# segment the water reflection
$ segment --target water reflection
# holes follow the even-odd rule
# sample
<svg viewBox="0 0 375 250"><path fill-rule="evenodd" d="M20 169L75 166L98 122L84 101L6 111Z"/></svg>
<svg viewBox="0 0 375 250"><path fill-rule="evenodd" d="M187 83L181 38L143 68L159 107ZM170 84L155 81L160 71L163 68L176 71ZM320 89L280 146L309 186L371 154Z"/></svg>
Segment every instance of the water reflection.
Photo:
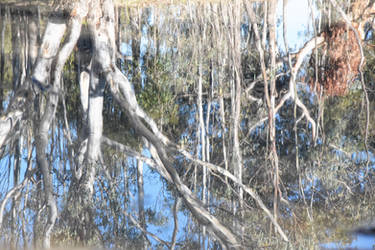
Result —
<svg viewBox="0 0 375 250"><path fill-rule="evenodd" d="M247 249L269 248L273 249L292 248L301 249L319 247L324 249L341 248L371 249L374 244L374 237L360 234L349 235L347 230L374 216L374 122L370 123L368 144L371 152L367 154L364 144L366 116L363 105L363 91L358 87L345 96L326 98L323 103L302 80L311 69L305 64L296 92L319 124L319 136L317 143L313 143L311 124L305 121L300 110L294 111L294 102L288 101L276 115L276 146L280 168L280 196L275 198L273 167L269 157L269 135L263 81L256 78L260 75L259 59L252 26L249 22L248 14L244 9L241 27L240 38L242 47L240 51L243 88L248 88L241 96L240 148L242 159L242 183L257 191L266 208L276 212L278 222L289 238L289 242L283 241L260 206L252 197L245 195L243 204L238 201L239 187L226 177L200 166L175 151L169 157L182 180L204 202L204 206L238 237ZM234 101L235 63L231 49L232 25L227 18L231 11L225 4L181 7L118 8L119 67L132 83L141 106L173 142L196 157L235 173L233 113ZM188 204L176 205L179 195L172 184L158 174L159 169L145 143L132 126L128 116L115 101L109 91L105 91L103 113L105 125L103 135L134 150L122 151L103 143L102 150L104 164L98 164L97 176L94 187L94 206L89 222L94 232L88 242L80 242L82 229L76 226L83 214L76 215L76 222L64 212L70 204L69 195L75 192L75 171L87 131L84 111L81 105L79 82L81 72L90 71L91 49L81 50L79 44L64 68L62 97L50 134L47 153L59 215L52 237L56 246L80 244L102 245L107 248L133 249L170 247L175 239L177 248L204 248L221 249L220 242L190 213ZM0 238L0 243L6 245L10 242L22 248L32 247L40 238L47 219L47 211L44 200L42 175L36 163L35 135L41 114L37 109L45 105L47 94L39 94L27 107L29 112L0 152L0 201L5 201L7 193L26 179L26 168L34 169L33 178L2 208L4 212ZM46 21L45 15L40 16L0 3L1 15L1 109L5 115L13 98L26 81L36 57L34 49L39 46ZM287 63L278 68L277 84L279 101L287 88L290 77ZM369 54L365 74L371 80L373 58ZM263 8L260 4L257 14L261 17ZM370 95L371 107L374 107L374 96ZM303 38L310 39L312 33ZM140 174L140 161L143 169Z"/></svg>
<svg viewBox="0 0 375 250"><path fill-rule="evenodd" d="M322 244L320 245L322 249L326 250L331 249L356 249L360 250L373 249L375 246L375 239L374 235L370 236L371 235L358 234L356 234L352 236L352 241L349 243L334 242Z"/></svg>

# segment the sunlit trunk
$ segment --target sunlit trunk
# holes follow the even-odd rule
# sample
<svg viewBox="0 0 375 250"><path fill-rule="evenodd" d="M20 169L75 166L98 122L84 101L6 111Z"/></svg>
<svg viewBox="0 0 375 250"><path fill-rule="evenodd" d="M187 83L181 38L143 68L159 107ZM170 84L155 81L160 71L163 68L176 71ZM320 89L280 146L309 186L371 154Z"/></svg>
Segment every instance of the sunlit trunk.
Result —
<svg viewBox="0 0 375 250"><path fill-rule="evenodd" d="M214 19L216 31L213 36L214 40L218 44L213 44L219 48L217 57L216 58L217 69L218 90L219 107L220 117L221 130L222 146L223 159L225 168L225 170L229 171L229 164L227 142L227 126L225 110L226 107L224 101L224 94L226 85L224 80L225 70L224 65L226 65L228 58L227 59L228 52L221 49L224 43L226 43L221 40L217 38L223 37L223 32L220 19L218 15L214 15ZM218 5L214 5L214 13L219 11ZM226 184L228 185L228 179L226 177L225 180ZM226 187L228 190L228 186Z"/></svg>
<svg viewBox="0 0 375 250"><path fill-rule="evenodd" d="M277 94L276 89L276 67L275 69L276 61L276 7L277 5L275 1L270 1L268 12L268 18L267 22L269 27L270 45L271 66L270 89L270 97L269 116L269 123L270 145L270 149L272 157L272 162L274 173L273 172L274 178L274 216L277 220L278 214L278 203L280 194L279 183L279 170L278 155L276 147L276 141L275 106L275 99Z"/></svg>
<svg viewBox="0 0 375 250"><path fill-rule="evenodd" d="M78 15L70 20L68 34L62 46L60 47L61 40L66 30L66 23L59 17L50 19L47 25L34 71L33 82L37 84L40 89L51 89L47 98L47 102L45 106L44 111L40 110L42 114L37 133L36 147L37 149L37 161L40 169L43 175L43 179L45 198L49 214L47 223L44 230L43 243L44 248L50 248L51 235L57 216L57 207L54 195L52 179L51 167L46 157L46 153L48 142L48 133L52 122L55 116L56 110L58 104L61 81L62 70L76 43L80 34L82 20L86 13L82 15ZM51 81L50 86L47 81L49 74L51 75Z"/></svg>
<svg viewBox="0 0 375 250"><path fill-rule="evenodd" d="M202 63L201 59L198 59L198 73L199 77L198 82L198 94L197 103L198 113L199 127L198 132L199 138L197 146L198 148L198 156L204 161L206 161L206 131L203 114L202 91L202 84L203 78L202 73L203 75L202 68ZM208 168L204 167L202 173L202 198L203 204L206 204L207 188L207 169ZM204 248L205 246L206 231L206 227L204 226L203 225L202 232L202 246L200 247ZM198 49L198 53L200 54L202 50ZM202 46L198 44L199 48ZM201 43L203 42L198 42Z"/></svg>

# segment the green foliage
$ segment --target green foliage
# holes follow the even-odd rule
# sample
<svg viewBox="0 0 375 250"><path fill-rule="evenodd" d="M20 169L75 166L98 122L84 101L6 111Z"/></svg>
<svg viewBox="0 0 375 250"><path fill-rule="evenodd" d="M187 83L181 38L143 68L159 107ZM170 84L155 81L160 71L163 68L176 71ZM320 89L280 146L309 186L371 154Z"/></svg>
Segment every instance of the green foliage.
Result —
<svg viewBox="0 0 375 250"><path fill-rule="evenodd" d="M179 120L178 115L178 106L176 103L176 96L174 92L171 83L173 81L173 77L170 71L171 66L171 62L167 60L156 59L151 66L147 68L147 75L144 88L141 89L137 97L139 103L153 119L160 123L164 125L168 125L172 126L177 125Z"/></svg>
<svg viewBox="0 0 375 250"><path fill-rule="evenodd" d="M63 83L64 87L63 91L66 104L66 110L68 121L71 121L74 125L78 125L79 120L77 120L78 117L82 117L82 109L80 99L80 89L79 85L77 81L78 77L77 74L77 70L76 57L74 53L72 53L64 66L63 73L62 78L63 76ZM62 110L60 110L59 114L62 115ZM60 107L61 109L61 104Z"/></svg>
<svg viewBox="0 0 375 250"><path fill-rule="evenodd" d="M13 72L12 71L12 64L10 63L12 59L12 50L13 52L12 43L12 37L11 24L6 18L4 21L8 21L5 25L4 40L4 58L3 58L5 63L4 66L4 72L0 72L0 74L4 74L2 76L4 80L1 84L1 88L5 90L4 93L6 95L7 90L11 89L12 87ZM0 55L0 59L1 57L3 55Z"/></svg>
<svg viewBox="0 0 375 250"><path fill-rule="evenodd" d="M149 208L147 210L146 208L145 214L147 218L147 222L152 224L156 226L161 226L166 225L166 224L168 221L168 217L167 217L160 211L156 211Z"/></svg>
<svg viewBox="0 0 375 250"><path fill-rule="evenodd" d="M340 97L332 97L325 101L324 120L324 127L325 133L329 142L339 143L337 144L341 146L344 142L348 146L357 147L358 145L361 149L361 146L364 134L362 129L365 124L365 111L362 106L363 97L362 90L352 90L348 95ZM345 142L341 140L343 135L346 135Z"/></svg>

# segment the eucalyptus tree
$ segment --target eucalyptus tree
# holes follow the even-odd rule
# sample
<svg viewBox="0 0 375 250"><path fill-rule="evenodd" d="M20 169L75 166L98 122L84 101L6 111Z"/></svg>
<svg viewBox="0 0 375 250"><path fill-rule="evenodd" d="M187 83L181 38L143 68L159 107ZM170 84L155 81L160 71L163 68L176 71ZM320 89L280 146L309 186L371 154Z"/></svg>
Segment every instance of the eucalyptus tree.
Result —
<svg viewBox="0 0 375 250"><path fill-rule="evenodd" d="M35 17L28 19L29 34L23 34L18 23L13 24L12 84L13 90L1 119L0 146L21 162L22 138L27 138L27 169L21 182L19 164L14 164L13 186L3 198L0 208L0 227L3 223L7 201L12 199L10 227L13 235L17 228L16 217L22 194L24 206L33 208L33 234L35 242L41 239L45 248L49 248L54 238L59 238L58 229L66 227L71 235L60 234L62 239L72 237L81 244L90 245L104 240L100 225L113 223L111 229L120 239L122 235L119 224L127 218L142 234L141 241L147 241L151 237L162 245L172 248L177 246L179 196L203 230L202 246L206 246L205 231L224 248L244 248L252 246L252 241L261 241L263 231L270 231L264 220L270 220L278 236L285 242L298 239L299 235L291 230L294 225L288 218L297 218L300 210L307 211L309 220L322 210L324 200L314 197L321 193L333 204L340 194L330 182L335 181L349 193L361 180L351 176L353 164L334 160L332 154L321 155L327 148L318 141L329 135L327 117L311 98L334 105L330 96L348 93L352 75L360 75L368 111L369 102L362 72L364 58L360 40L364 38L361 28L373 14L373 5L355 0L351 6L353 16L348 18L335 1L323 1L322 6L337 7L336 16L345 19L346 25L331 25L333 14L328 17L328 31L319 28L298 52L291 54L286 37L286 25L283 26L285 54L277 52L276 25L276 1L222 1L210 3L190 2L169 8L156 6L152 9L116 9L112 0L71 0L55 2L49 13L48 21L44 24ZM170 192L177 194L173 207L174 227L171 243L148 231L143 191L143 162L155 170L169 183ZM121 174L126 189L130 178L126 169L118 170L115 165L127 158L116 159L113 150L137 159L138 221L123 207L117 193L120 189L116 177ZM303 92L297 82L311 69L315 70L306 84L317 92ZM113 119L122 130L116 141L110 136L109 119ZM132 60L124 59L121 53L122 39L131 44ZM69 128L69 117L73 111L82 115L82 121L77 120L76 130ZM366 114L365 147L368 152L369 110ZM79 65L68 80L63 74L75 62ZM36 186L33 192L22 192L29 182ZM65 163L61 169L53 168L55 158ZM309 154L305 148L314 144L321 148ZM104 206L108 200L112 219L108 219ZM3 52L1 52L0 71L4 81ZM54 133L56 126L64 127L62 136ZM339 75L328 68L332 64L344 74ZM184 121L176 121L183 112L189 113ZM150 158L138 152L147 147ZM127 20L119 26L118 22L126 12ZM102 197L100 205L95 197L97 189ZM359 99L347 98L352 102L341 104L350 106ZM27 232L27 222L23 222L21 232ZM5 26L2 18L2 51ZM62 140L66 141L67 148L59 149ZM45 30L39 40L36 30ZM148 51L143 48L145 36L148 44ZM304 61L313 52L310 63ZM103 215L99 224L96 214ZM288 17L284 7L283 21ZM63 187L56 187L56 179ZM38 167L33 167L34 156ZM328 170L339 179L327 174ZM122 195L130 195L127 189ZM23 48L19 41L28 45ZM300 125L305 119L307 126ZM28 217L24 211L22 219Z"/></svg>
<svg viewBox="0 0 375 250"><path fill-rule="evenodd" d="M32 74L25 84L26 90L47 93L47 102L42 110L36 137L37 159L43 178L44 193L48 210L48 219L43 231L43 246L49 249L51 233L57 218L57 206L53 193L52 178L45 152L47 148L48 138L48 132L55 114L61 89L61 76L63 67L74 48L80 36L83 20L86 18L93 49L93 54L91 59L89 75L80 79L86 79L81 82L81 97L84 113L87 113L87 137L82 143L78 156L78 162L74 176L78 181L74 189L81 191L71 199L74 209L83 206L80 212L82 220L77 222L82 224L80 230L79 235L83 241L91 238L94 233L91 229L92 223L92 204L93 186L98 165L102 164L100 145L102 137L103 123L102 113L104 88L108 85L113 96L123 110L129 117L130 122L135 130L155 147L155 153L159 159L167 179L171 180L191 211L202 224L206 224L211 231L224 245L232 248L240 246L233 233L229 230L207 211L202 204L182 182L173 165L169 154L178 149L169 139L162 134L155 123L143 110L138 104L132 87L127 79L116 65L116 57L118 52L115 39L115 22L114 7L112 1L92 1L84 0L57 3L56 11L51 14L45 29L38 56L35 63ZM17 103L15 110L8 113L7 117L9 121L2 124L5 132L2 137L2 144L15 123L24 113L25 106L21 103ZM72 209L69 214L76 213Z"/></svg>

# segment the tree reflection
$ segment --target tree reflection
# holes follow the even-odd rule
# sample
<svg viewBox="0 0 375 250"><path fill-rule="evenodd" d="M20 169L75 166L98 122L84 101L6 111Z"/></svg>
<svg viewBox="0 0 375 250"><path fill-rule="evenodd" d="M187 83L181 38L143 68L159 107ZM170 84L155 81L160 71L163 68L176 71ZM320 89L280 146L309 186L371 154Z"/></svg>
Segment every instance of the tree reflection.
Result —
<svg viewBox="0 0 375 250"><path fill-rule="evenodd" d="M57 0L52 10L48 2L0 3L1 56L0 61L0 147L0 216L1 244L12 249L69 246L101 246L115 249L182 248L243 248L318 248L321 243L338 242L344 246L354 240L351 230L373 218L374 132L373 31L369 21L374 7L357 0L350 7L343 3L339 6L352 14L351 22L358 30L352 31L332 1L313 2L320 15L314 22L314 32L306 34L307 42L295 53L291 53L288 42L276 37L277 19L286 20L277 10L275 1L191 1L172 4L141 2L136 4L128 2L113 7L110 0L80 0L62 4ZM362 68L360 51L361 45L365 53L366 62ZM98 19L93 10L100 11L105 18ZM357 43L356 31L363 40L360 47Z"/></svg>

